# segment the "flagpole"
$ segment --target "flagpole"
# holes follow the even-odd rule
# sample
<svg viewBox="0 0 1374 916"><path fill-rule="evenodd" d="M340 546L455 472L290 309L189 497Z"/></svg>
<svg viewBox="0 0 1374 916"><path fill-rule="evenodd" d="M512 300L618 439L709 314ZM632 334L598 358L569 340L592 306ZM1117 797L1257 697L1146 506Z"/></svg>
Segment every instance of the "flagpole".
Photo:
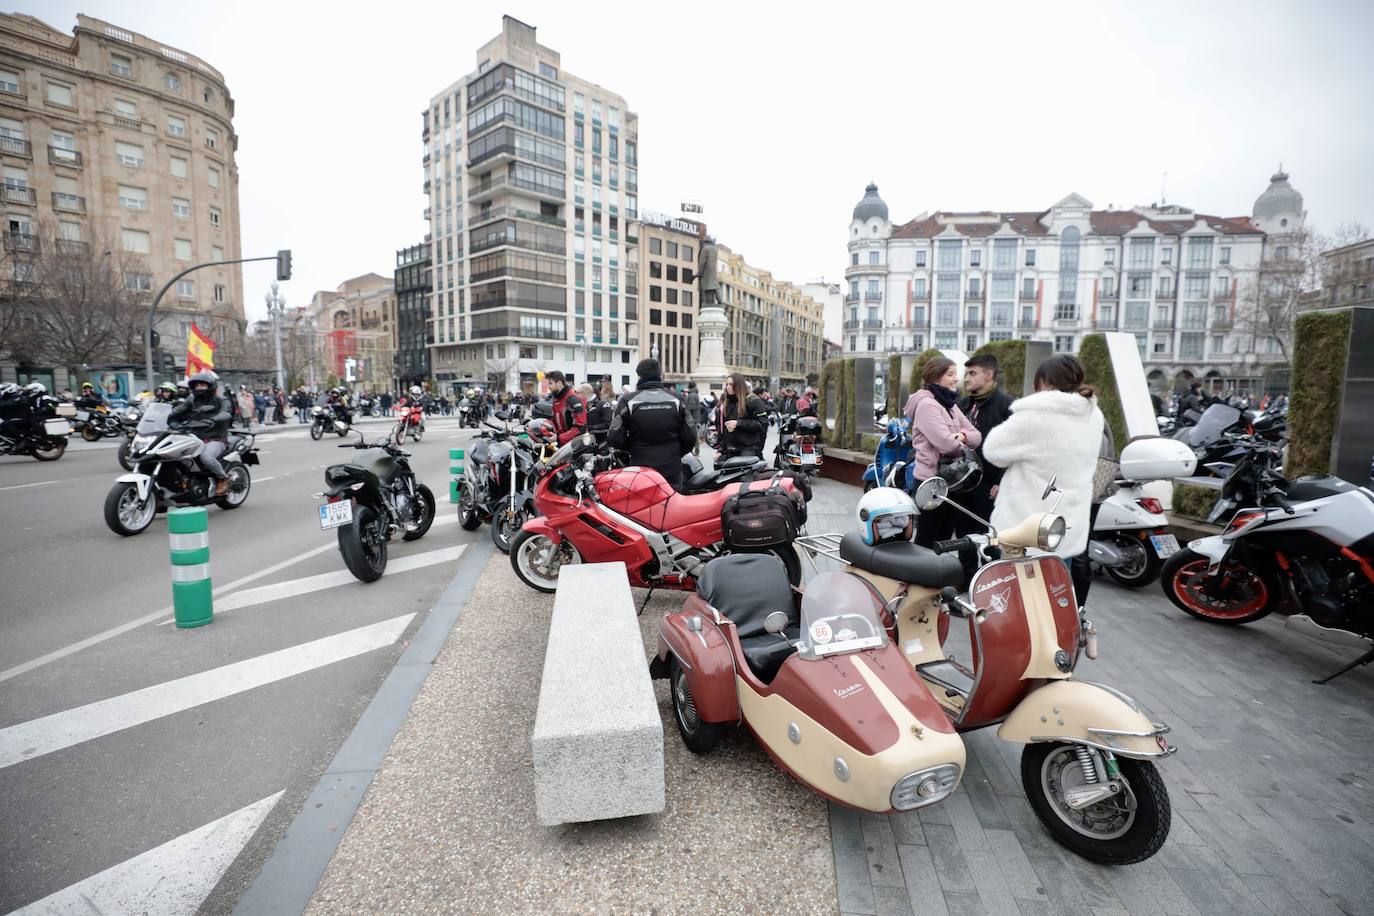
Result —
<svg viewBox="0 0 1374 916"><path fill-rule="evenodd" d="M152 336L154 329L158 304L167 291L181 278L193 272L206 267L227 265L263 261L279 261L279 255L270 257L247 258L200 263L187 268L174 276L159 290L149 307L145 335L145 366L148 390L153 390L156 385L154 368Z"/></svg>

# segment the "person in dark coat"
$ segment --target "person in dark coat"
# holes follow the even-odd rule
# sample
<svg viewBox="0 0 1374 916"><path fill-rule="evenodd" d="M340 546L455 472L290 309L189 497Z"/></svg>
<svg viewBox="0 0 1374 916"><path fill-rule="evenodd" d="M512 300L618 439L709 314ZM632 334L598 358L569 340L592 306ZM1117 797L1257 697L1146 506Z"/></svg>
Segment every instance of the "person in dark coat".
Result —
<svg viewBox="0 0 1374 916"><path fill-rule="evenodd" d="M977 429L984 441L991 430L1005 421L1010 415L1013 398L1001 390L999 383L999 365L996 357L990 354L976 354L964 364L966 394L957 404L959 409ZM957 497L957 502L984 520L990 518L1004 469L983 459L981 443L976 449L982 466L982 477L977 487ZM955 533L960 536L973 533L986 533L982 526L961 514L955 514Z"/></svg>
<svg viewBox="0 0 1374 916"><path fill-rule="evenodd" d="M577 393L585 401L587 420L586 430L595 436L598 444L606 443L613 412L613 406L599 398L590 384L584 383L577 387Z"/></svg>
<svg viewBox="0 0 1374 916"><path fill-rule="evenodd" d="M636 368L638 379L636 390L621 398L615 408L608 433L608 442L612 447L628 451L632 464L655 469L676 490L682 483L681 458L696 445L696 432L690 416L681 400L663 385L659 360L648 358L640 361Z"/></svg>
<svg viewBox="0 0 1374 916"><path fill-rule="evenodd" d="M722 459L742 454L762 456L768 428L768 407L762 399L751 393L741 373L733 373L725 379L724 393L717 410L717 426L720 436L719 451Z"/></svg>

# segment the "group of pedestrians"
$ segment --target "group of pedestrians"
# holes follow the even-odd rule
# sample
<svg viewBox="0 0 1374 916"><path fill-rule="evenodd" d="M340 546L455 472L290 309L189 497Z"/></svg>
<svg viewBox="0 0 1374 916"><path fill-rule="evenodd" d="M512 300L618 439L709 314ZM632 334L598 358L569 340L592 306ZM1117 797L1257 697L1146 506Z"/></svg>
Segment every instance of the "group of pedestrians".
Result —
<svg viewBox="0 0 1374 916"><path fill-rule="evenodd" d="M989 520L996 529L1008 528L1030 515L1053 509L1065 518L1068 531L1054 552L1069 562L1080 604L1085 601L1091 575L1086 553L1092 522L1093 481L1106 427L1081 363L1073 355L1057 354L1042 361L1033 377L1035 391L1015 401L999 387L997 358L979 353L965 363L965 395L959 396L959 366L945 356L931 358L922 369L923 387L909 397L903 413L911 423L914 483L936 476L948 476L958 461L977 462L982 466L979 482L952 497L972 513ZM952 507L943 505L921 514L915 541L923 546L977 530L977 524ZM1059 492L1045 496L1046 487L1052 478Z"/></svg>

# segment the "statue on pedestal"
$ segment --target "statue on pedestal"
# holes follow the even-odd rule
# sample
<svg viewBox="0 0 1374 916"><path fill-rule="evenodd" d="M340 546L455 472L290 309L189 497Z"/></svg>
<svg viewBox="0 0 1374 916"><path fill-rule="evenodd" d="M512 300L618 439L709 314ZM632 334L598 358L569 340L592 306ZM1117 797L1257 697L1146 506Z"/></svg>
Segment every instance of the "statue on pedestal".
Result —
<svg viewBox="0 0 1374 916"><path fill-rule="evenodd" d="M704 239L700 249L697 273L700 293L699 298L701 307L720 305L721 301L717 267L718 260L717 249L713 237L708 235Z"/></svg>

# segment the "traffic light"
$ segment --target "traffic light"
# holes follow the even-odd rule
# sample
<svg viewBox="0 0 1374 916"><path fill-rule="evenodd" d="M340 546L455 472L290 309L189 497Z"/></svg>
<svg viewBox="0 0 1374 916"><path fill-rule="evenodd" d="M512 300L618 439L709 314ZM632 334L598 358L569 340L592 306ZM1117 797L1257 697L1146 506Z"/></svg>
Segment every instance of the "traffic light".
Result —
<svg viewBox="0 0 1374 916"><path fill-rule="evenodd" d="M277 252L277 268L276 279L279 281L286 281L291 279L292 269L292 257L291 250L285 249Z"/></svg>

